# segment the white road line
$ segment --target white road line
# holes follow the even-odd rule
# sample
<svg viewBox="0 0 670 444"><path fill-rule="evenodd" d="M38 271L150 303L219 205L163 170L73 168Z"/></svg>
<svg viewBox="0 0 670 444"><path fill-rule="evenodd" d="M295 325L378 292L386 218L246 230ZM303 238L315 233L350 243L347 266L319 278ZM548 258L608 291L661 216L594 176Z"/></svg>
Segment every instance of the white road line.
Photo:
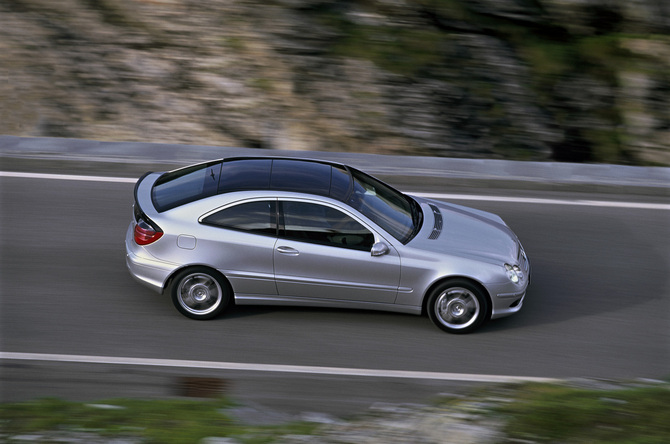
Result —
<svg viewBox="0 0 670 444"><path fill-rule="evenodd" d="M670 204L611 201L584 200L531 198L478 195L455 194L441 193L422 193L408 192L416 196L435 199L475 201L498 202L550 205L566 205L611 208L641 209L670 211ZM116 183L135 183L138 179L132 178L97 176L70 175L35 173L7 172L0 171L0 177L21 178L55 180L84 181Z"/></svg>
<svg viewBox="0 0 670 444"><path fill-rule="evenodd" d="M670 204L611 201L556 199L532 198L514 197L494 196L476 195L454 194L428 193L416 193L410 192L411 195L433 199L456 200L499 202L517 203L540 204L581 206L640 209L670 210Z"/></svg>
<svg viewBox="0 0 670 444"><path fill-rule="evenodd" d="M319 375L354 376L365 377L455 381L502 383L529 382L557 382L559 379L536 377L489 375L431 372L350 368L286 365L202 361L158 359L100 356L0 352L0 359L28 361L39 361L75 363L124 365L164 367L201 369L271 372L278 373L291 373Z"/></svg>
<svg viewBox="0 0 670 444"><path fill-rule="evenodd" d="M108 177L104 176L67 175L57 174L32 173L12 172L8 172L0 171L0 177L21 178L36 179L59 180L78 181L101 182L124 183L133 183L137 182L137 178Z"/></svg>

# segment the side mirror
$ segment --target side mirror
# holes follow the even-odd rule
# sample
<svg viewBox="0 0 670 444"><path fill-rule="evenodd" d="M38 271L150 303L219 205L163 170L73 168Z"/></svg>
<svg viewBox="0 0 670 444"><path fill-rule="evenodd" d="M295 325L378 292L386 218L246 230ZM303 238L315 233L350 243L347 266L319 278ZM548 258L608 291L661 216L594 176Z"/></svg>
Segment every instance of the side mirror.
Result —
<svg viewBox="0 0 670 444"><path fill-rule="evenodd" d="M382 242L377 242L372 246L371 253L372 256L381 256L389 253L389 246Z"/></svg>

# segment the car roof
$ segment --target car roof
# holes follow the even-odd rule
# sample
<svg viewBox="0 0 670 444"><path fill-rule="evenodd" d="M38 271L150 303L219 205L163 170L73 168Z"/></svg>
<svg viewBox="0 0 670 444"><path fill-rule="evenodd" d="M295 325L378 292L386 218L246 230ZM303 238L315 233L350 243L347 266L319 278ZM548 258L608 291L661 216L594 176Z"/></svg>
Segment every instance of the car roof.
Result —
<svg viewBox="0 0 670 444"><path fill-rule="evenodd" d="M339 163L317 160L267 156L269 157L235 157L200 163L161 174L152 185L152 200L157 211L162 212L181 205L214 195L237 191L264 190L286 191L313 194L330 197L344 202L351 192L353 181L350 167Z"/></svg>

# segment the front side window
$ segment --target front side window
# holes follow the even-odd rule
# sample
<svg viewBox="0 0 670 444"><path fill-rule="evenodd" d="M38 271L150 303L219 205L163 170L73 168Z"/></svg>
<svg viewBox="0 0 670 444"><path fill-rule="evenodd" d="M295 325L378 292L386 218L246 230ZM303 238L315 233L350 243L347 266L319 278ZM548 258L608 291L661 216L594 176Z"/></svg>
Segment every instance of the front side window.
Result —
<svg viewBox="0 0 670 444"><path fill-rule="evenodd" d="M349 216L336 209L327 206L306 202L282 201L283 227L279 234L287 239L358 250L369 251L374 243L374 235L361 224Z"/></svg>
<svg viewBox="0 0 670 444"><path fill-rule="evenodd" d="M205 217L200 221L204 224L222 228L248 232L256 234L276 236L277 230L276 201L255 201L241 204L226 208Z"/></svg>

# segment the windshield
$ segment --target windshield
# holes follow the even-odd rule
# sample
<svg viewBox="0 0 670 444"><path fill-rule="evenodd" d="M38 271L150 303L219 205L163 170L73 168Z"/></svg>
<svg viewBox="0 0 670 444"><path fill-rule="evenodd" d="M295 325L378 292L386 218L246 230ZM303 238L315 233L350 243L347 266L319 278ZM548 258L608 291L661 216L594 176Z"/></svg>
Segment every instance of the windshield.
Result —
<svg viewBox="0 0 670 444"><path fill-rule="evenodd" d="M403 194L380 181L357 170L351 169L353 180L353 189L348 200L349 205L359 211L404 244L413 238L419 230L422 222L422 213L418 204L411 198Z"/></svg>

